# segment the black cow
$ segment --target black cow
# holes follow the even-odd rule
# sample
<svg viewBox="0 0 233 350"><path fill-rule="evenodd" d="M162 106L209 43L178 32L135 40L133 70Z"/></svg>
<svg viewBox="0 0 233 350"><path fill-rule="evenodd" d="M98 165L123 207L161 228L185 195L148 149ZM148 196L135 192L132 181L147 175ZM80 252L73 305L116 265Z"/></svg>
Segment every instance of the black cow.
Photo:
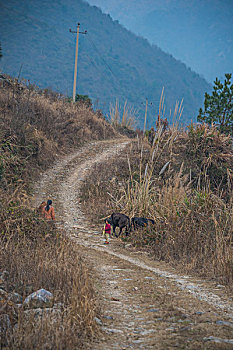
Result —
<svg viewBox="0 0 233 350"><path fill-rule="evenodd" d="M133 217L131 220L131 224L134 228L134 230L141 227L145 227L148 226L149 223L155 224L155 221L151 219L149 219L142 217Z"/></svg>
<svg viewBox="0 0 233 350"><path fill-rule="evenodd" d="M122 232L122 230L125 226L125 232L126 236L128 235L131 229L130 224L130 218L124 214L120 213L113 213L110 218L107 219L107 220L113 227L113 233L117 238ZM115 232L116 227L119 227L120 229L119 235L117 236Z"/></svg>

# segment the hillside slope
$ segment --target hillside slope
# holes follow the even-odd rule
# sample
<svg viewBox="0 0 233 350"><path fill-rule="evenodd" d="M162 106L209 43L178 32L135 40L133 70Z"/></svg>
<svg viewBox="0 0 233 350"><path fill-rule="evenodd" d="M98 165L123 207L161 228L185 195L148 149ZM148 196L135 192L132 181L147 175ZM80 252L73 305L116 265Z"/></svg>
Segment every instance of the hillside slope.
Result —
<svg viewBox="0 0 233 350"><path fill-rule="evenodd" d="M52 92L49 94L44 91L38 92L30 86L29 88L25 85L19 84L14 80L6 79L0 79L0 109L2 113L0 115L0 195L14 192L16 188L24 188L25 184L29 184L35 176L50 166L58 156L78 148L86 142L91 142L95 140L106 139L117 137L117 132L100 116L91 109L80 103L74 105L61 98Z"/></svg>
<svg viewBox="0 0 233 350"><path fill-rule="evenodd" d="M88 94L93 100L96 106L103 108L106 113L109 109L109 103L118 98L122 103L126 100L138 110L139 125L143 125L145 99L148 98L150 105L149 114L150 118L157 113L161 90L165 86L166 110L174 109L175 102L184 98L184 104L183 121L187 123L196 117L197 111L202 104L204 94L210 87L205 80L189 69L182 63L177 61L170 55L166 54L155 45L151 46L148 41L133 34L111 19L110 15L104 15L100 9L91 6L81 0L69 0L65 3L61 0L57 0L52 3L42 0L27 0L20 4L15 0L11 0L6 4L1 3L1 18L0 25L3 56L1 63L2 70L13 75L18 75L22 64L21 75L32 82L36 82L42 87L50 87L66 94L71 94L73 78L73 71L75 40L75 35L68 32L70 28L75 29L76 22L80 21L83 29L88 29L88 35L80 37L80 48L78 82L78 91L82 94Z"/></svg>
<svg viewBox="0 0 233 350"><path fill-rule="evenodd" d="M220 78L227 72L232 72L233 42L233 28L232 24L233 10L233 2L230 0L179 0L175 1L171 0L132 0L128 1L120 0L87 0L90 4L100 6L103 11L110 14L114 19L118 19L122 24L135 33L139 33L166 52L170 53L176 58L182 61L211 82L215 80L216 76Z"/></svg>
<svg viewBox="0 0 233 350"><path fill-rule="evenodd" d="M76 246L51 222L47 223L39 214L39 210L34 210L31 195L31 190L33 182L41 177L43 170L53 168L55 159L60 158L79 148L85 143L89 144L96 140L101 140L118 135L109 124L90 109L81 104L74 105L65 101L55 94L35 90L30 86L29 88L10 79L1 77L0 82L0 224L0 287L1 293L0 328L0 349L41 349L45 347L51 349L59 348L72 349L79 349L96 334L96 323L93 319L97 314L97 297L93 290L93 286L89 278L90 272L82 262ZM54 301L43 313L44 304L36 311L30 306L24 313L23 301L28 296L42 288L53 294ZM53 200L56 218L56 198L53 192L48 195ZM43 201L47 201L45 194L39 193L43 196ZM49 183L54 178L48 178Z"/></svg>
<svg viewBox="0 0 233 350"><path fill-rule="evenodd" d="M193 277L184 274L193 264L183 264L179 272L163 262L155 260L141 248L137 249L143 234L142 230L131 232L130 236L126 237L122 234L122 240L111 236L109 245L104 245L104 239L102 235L103 219L111 210L116 211L109 204L110 194L114 194L114 187L120 188L121 173L128 167L127 156L131 150L130 156L135 155L138 143L134 142L129 144L130 140L109 140L105 142L99 141L85 147L71 159L69 156L65 157L40 179L35 188L35 197L39 204L42 199L42 193L54 193L56 197L57 218L61 220L59 227L65 226L66 234L77 244L86 265L92 267L91 279L95 284L96 291L101 300L101 313L98 322L101 328L101 339L95 339L94 343L84 349L98 350L121 349L166 350L171 349L213 349L218 350L232 348L232 314L232 300L227 296L226 289L215 282ZM190 252L179 241L182 251ZM188 240L191 242L190 236L195 237L192 230ZM138 243L133 246L130 238ZM159 246L161 253L165 252L163 247ZM102 199L103 189L105 193L104 202ZM173 243L169 240L169 244L172 250ZM171 229L167 237L172 236ZM120 232L118 227L115 232ZM104 212L99 211L105 208Z"/></svg>

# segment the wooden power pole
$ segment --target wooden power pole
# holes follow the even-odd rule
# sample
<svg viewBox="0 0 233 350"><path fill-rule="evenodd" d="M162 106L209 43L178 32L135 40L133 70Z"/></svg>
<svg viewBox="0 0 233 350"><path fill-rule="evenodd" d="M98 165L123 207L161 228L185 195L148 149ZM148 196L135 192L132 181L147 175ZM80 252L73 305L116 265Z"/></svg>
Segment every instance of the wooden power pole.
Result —
<svg viewBox="0 0 233 350"><path fill-rule="evenodd" d="M76 39L76 43L75 58L75 65L74 74L73 91L73 103L75 103L76 91L77 73L78 55L79 36L79 34L87 34L87 33L86 29L84 32L80 32L80 23L78 23L77 26L77 31L73 31L70 29L68 30L72 33L77 33Z"/></svg>
<svg viewBox="0 0 233 350"><path fill-rule="evenodd" d="M146 127L147 117L148 104L148 100L146 97L146 106L145 110L144 125L144 130L143 131L145 136Z"/></svg>

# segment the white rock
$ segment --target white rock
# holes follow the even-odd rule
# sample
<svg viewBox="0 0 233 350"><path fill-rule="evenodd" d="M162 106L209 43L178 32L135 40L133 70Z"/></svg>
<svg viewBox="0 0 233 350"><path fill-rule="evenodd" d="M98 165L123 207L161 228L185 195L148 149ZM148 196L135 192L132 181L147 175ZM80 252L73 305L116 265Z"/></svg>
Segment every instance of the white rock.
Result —
<svg viewBox="0 0 233 350"><path fill-rule="evenodd" d="M23 304L24 308L48 308L53 306L54 298L53 299L53 294L48 291L44 289L41 289L31 294L25 299Z"/></svg>
<svg viewBox="0 0 233 350"><path fill-rule="evenodd" d="M95 317L94 318L95 322L100 325L102 325L102 322L99 318Z"/></svg>

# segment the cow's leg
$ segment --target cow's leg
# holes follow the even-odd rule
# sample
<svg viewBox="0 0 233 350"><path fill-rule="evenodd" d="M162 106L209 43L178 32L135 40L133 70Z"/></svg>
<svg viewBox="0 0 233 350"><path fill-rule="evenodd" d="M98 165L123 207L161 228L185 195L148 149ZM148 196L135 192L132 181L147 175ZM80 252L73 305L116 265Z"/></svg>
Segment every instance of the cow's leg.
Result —
<svg viewBox="0 0 233 350"><path fill-rule="evenodd" d="M132 231L132 227L135 231L135 226L134 219L132 219L131 222L131 229Z"/></svg>
<svg viewBox="0 0 233 350"><path fill-rule="evenodd" d="M115 231L116 227L117 226L113 224L113 233L115 237L118 237Z"/></svg>
<svg viewBox="0 0 233 350"><path fill-rule="evenodd" d="M128 236L129 232L129 227L127 223L125 226L125 236Z"/></svg>
<svg viewBox="0 0 233 350"><path fill-rule="evenodd" d="M130 234L132 230L131 223L129 219L128 226L128 234Z"/></svg>
<svg viewBox="0 0 233 350"><path fill-rule="evenodd" d="M120 231L118 237L120 236L122 232L122 228L124 227L120 226L119 229L120 227Z"/></svg>

